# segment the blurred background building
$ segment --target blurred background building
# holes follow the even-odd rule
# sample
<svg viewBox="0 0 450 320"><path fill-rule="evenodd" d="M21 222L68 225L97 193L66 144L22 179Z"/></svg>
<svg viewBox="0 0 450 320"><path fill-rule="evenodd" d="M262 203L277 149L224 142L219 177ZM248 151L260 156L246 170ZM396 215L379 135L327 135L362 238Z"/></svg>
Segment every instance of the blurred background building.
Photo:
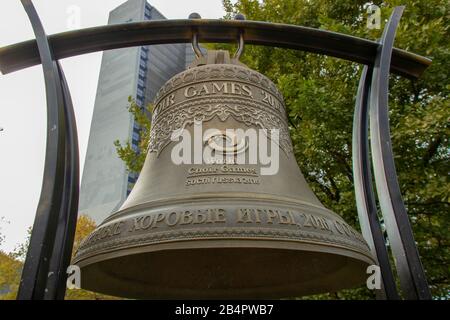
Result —
<svg viewBox="0 0 450 320"><path fill-rule="evenodd" d="M114 144L115 139L121 142L130 141L134 149L138 147L139 129L132 116L127 109L128 97L132 96L136 101L138 105L143 107L153 100L156 93L165 82L174 75L184 70L192 61L194 57L190 44L165 44L121 49L105 51L103 54L87 150L81 184L79 208L79 214L86 214L99 223L123 203L138 177L127 172L124 162L118 158ZM127 23L148 20L166 19L156 8L151 6L146 0L129 0L110 12L108 24L114 24Z"/></svg>

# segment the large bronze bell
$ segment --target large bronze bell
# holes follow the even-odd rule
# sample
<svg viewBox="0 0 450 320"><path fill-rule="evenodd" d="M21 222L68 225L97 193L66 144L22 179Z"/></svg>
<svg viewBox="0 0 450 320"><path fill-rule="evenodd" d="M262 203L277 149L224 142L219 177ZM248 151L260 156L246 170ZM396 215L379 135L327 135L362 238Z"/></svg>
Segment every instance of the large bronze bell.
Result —
<svg viewBox="0 0 450 320"><path fill-rule="evenodd" d="M338 215L324 207L309 188L296 163L288 130L288 124L282 95L268 78L248 68L224 51L209 51L207 55L197 59L189 69L173 77L160 90L156 98L148 154L139 178L128 198L119 210L111 215L81 244L74 261L81 269L81 284L83 288L113 295L134 298L279 298L334 291L359 285L365 282L367 265L375 264L364 239ZM254 163L254 144L248 142L251 137L227 134L227 129L251 129L268 137L267 154L278 155L275 175L266 162L259 159ZM200 143L185 141L190 151L181 151L182 132L198 138L198 123L205 134L210 128L211 134L201 136ZM215 161L205 162L201 155L207 148ZM235 161L240 155L249 159L245 165ZM174 160L174 154L187 161Z"/></svg>

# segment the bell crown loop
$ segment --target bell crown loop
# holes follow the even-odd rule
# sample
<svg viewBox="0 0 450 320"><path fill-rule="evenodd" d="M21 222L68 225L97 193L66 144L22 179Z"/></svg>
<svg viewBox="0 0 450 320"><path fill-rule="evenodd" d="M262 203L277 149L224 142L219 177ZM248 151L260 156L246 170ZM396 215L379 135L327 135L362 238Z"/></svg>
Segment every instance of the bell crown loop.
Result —
<svg viewBox="0 0 450 320"><path fill-rule="evenodd" d="M204 55L199 45L198 36L198 31L193 29L191 45L192 43L192 48L195 54L197 59L202 58ZM243 53L245 44L242 30L240 30L238 38L238 45L237 49L234 54L233 59L239 60ZM235 15L234 19L240 21L245 20L245 16L243 14L239 13ZM197 13L191 13L188 18L191 19L201 19L201 16Z"/></svg>

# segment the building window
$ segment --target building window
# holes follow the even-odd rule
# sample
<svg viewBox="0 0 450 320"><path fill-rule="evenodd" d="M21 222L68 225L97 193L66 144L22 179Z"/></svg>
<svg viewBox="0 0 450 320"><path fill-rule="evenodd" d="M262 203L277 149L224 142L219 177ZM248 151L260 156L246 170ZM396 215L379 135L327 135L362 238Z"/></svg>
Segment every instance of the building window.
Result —
<svg viewBox="0 0 450 320"><path fill-rule="evenodd" d="M145 7L145 11L144 14L145 18L149 19L150 21L151 17L151 9L150 7L146 5Z"/></svg>

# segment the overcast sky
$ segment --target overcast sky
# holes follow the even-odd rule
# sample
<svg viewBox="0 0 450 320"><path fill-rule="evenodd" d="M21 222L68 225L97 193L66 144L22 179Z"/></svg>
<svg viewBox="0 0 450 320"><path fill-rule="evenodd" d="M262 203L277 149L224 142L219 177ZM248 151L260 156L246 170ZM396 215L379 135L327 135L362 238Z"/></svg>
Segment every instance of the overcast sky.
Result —
<svg viewBox="0 0 450 320"><path fill-rule="evenodd" d="M46 105L44 83L41 66L37 66L6 75L0 75L0 128L4 128L0 133L0 217L4 217L9 223L0 222L1 233L7 238L0 249L10 251L25 240L27 228L32 225L40 193L44 163L46 130ZM101 52L61 60L70 88L77 121L80 147L81 170L83 168L101 60ZM71 30L77 23L77 19L73 19L73 13L80 9L79 28L105 25L110 11L126 0L33 0L48 35ZM31 26L19 0L0 0L0 47L34 38ZM224 15L221 0L147 0L169 19L186 19L191 12L198 12L204 18L220 18Z"/></svg>

